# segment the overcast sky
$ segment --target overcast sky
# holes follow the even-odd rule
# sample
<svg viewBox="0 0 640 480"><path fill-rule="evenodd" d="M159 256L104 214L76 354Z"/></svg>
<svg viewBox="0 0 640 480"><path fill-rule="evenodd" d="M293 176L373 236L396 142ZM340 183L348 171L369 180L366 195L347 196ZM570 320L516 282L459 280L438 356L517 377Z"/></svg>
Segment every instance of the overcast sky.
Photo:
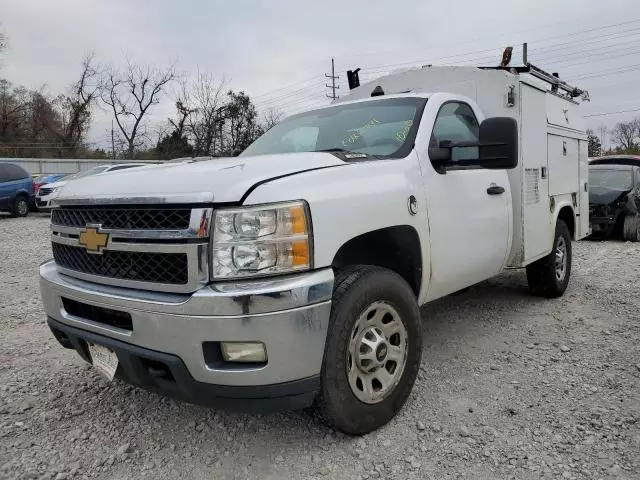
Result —
<svg viewBox="0 0 640 480"><path fill-rule="evenodd" d="M163 66L176 61L178 70L189 76L198 70L229 79L229 87L247 92L262 110L275 106L288 113L325 102L324 73L330 72L330 58L335 56L341 94L345 93L345 70L361 66L363 81L399 67L424 64L497 64L504 46L529 41L531 61L550 71L559 71L562 78L591 90L592 102L584 107L585 115L640 109L640 7L637 0L486 0L473 2L457 0L334 1L198 0L114 0L104 1L0 0L0 28L9 38L9 49L1 60L0 76L34 89L46 85L48 93L62 93L76 78L82 56L93 50L101 63L120 62L126 54L136 62ZM105 146L111 124L108 113L97 111L89 140ZM590 126L608 125L639 115L640 111L588 118ZM172 113L172 100L169 95L154 113L154 122L161 122Z"/></svg>

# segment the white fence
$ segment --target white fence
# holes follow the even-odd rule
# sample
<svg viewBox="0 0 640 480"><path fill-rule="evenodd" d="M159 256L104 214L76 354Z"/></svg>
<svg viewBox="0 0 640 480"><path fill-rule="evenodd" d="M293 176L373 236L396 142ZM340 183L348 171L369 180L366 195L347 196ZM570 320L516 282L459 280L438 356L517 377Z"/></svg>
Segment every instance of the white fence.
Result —
<svg viewBox="0 0 640 480"><path fill-rule="evenodd" d="M32 174L53 173L61 173L70 174L80 172L101 165L107 165L127 163L133 162L138 163L157 163L157 160L116 160L94 159L67 159L45 158L10 158L0 157L0 162L9 162L19 165Z"/></svg>

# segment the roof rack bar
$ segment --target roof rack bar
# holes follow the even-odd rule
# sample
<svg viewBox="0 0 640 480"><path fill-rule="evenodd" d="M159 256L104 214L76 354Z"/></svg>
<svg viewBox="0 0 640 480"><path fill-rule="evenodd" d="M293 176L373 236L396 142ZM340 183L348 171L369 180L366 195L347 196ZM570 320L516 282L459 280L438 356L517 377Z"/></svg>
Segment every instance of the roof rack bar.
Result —
<svg viewBox="0 0 640 480"><path fill-rule="evenodd" d="M552 85L552 90L561 90L567 93L572 98L583 96L586 92L559 79L558 74L551 74L529 63L526 65L529 69L529 74Z"/></svg>

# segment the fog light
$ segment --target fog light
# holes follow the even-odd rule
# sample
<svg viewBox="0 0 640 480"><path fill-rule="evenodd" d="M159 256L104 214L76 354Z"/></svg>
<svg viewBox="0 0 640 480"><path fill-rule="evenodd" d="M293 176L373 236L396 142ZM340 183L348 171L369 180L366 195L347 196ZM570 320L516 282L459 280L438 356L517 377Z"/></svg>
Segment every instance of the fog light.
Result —
<svg viewBox="0 0 640 480"><path fill-rule="evenodd" d="M266 363L267 359L266 349L263 343L259 342L222 342L221 345L222 356L225 361L234 362Z"/></svg>

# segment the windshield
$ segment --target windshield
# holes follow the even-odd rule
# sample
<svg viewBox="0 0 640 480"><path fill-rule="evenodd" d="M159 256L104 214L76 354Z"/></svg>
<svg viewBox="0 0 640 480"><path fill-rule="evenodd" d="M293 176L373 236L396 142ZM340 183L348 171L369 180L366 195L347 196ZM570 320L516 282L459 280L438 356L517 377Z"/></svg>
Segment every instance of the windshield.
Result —
<svg viewBox="0 0 640 480"><path fill-rule="evenodd" d="M599 169L591 168L589 174L589 183L592 188L600 188L612 190L628 190L632 188L632 169Z"/></svg>
<svg viewBox="0 0 640 480"><path fill-rule="evenodd" d="M70 179L68 180L80 178L97 174L104 172L108 167L109 166L102 166L98 167L94 167L94 168L71 175L67 178Z"/></svg>
<svg viewBox="0 0 640 480"><path fill-rule="evenodd" d="M339 105L294 116L284 120L265 133L243 152L242 156L283 153L323 151L345 151L384 157L400 157L406 155L412 147L419 118L427 99L414 97L376 100L352 104Z"/></svg>

